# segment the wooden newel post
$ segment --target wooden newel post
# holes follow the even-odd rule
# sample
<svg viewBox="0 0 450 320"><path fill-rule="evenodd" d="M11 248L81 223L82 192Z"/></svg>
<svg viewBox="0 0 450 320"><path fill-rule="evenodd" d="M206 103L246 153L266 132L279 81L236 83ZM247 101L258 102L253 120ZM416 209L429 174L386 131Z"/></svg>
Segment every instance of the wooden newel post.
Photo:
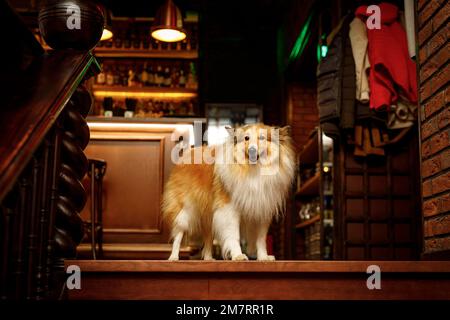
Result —
<svg viewBox="0 0 450 320"><path fill-rule="evenodd" d="M58 178L57 196L55 208L54 247L54 259L53 264L55 279L55 284L60 283L64 286L66 275L64 268L64 259L76 257L76 248L82 239L84 234L84 229L83 222L79 214L85 205L87 199L87 195L81 181L88 169L88 161L83 151L86 147L89 141L89 129L85 119L92 105L92 100L88 91L83 86L79 86L58 120L61 147L60 154L60 160Z"/></svg>

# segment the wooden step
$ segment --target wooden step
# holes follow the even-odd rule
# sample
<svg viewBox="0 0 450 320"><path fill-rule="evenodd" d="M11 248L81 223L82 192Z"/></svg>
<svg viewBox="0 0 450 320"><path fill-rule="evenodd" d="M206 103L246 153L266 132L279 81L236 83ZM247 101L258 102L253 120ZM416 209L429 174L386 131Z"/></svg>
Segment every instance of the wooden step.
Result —
<svg viewBox="0 0 450 320"><path fill-rule="evenodd" d="M172 248L172 244L161 244L153 243L155 244L135 243L105 243L103 246L103 259L108 259L112 260L121 259L139 260L146 259L154 260L159 259L167 259L170 255ZM82 243L77 248L77 255L78 259L92 259L91 244L87 243ZM195 254L198 250L196 248L189 246L182 246L180 249L180 259L182 260L189 259L191 255Z"/></svg>
<svg viewBox="0 0 450 320"><path fill-rule="evenodd" d="M246 261L241 262L229 261L182 261L172 262L164 260L159 261L139 260L74 260L64 262L68 265L78 265L81 270L81 290L68 290L69 299L111 299L115 300L128 299L154 299L158 300L187 299L207 299L220 300L245 299L268 300L316 299L339 300L343 299L382 300L450 299L450 261L432 261L284 261L268 262ZM381 270L381 289L368 290L366 282L369 276L366 272L369 265L378 265Z"/></svg>

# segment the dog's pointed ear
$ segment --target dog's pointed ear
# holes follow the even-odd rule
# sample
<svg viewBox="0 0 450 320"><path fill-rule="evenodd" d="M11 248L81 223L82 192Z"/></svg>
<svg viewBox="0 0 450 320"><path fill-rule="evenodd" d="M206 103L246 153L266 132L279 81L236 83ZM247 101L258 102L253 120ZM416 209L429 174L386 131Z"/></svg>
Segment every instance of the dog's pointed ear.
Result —
<svg viewBox="0 0 450 320"><path fill-rule="evenodd" d="M230 137L234 136L235 129L229 126L225 126L225 128L227 131Z"/></svg>
<svg viewBox="0 0 450 320"><path fill-rule="evenodd" d="M287 125L288 126L281 127L279 130L279 135L282 136L290 136L291 134L291 130L292 132L291 126Z"/></svg>

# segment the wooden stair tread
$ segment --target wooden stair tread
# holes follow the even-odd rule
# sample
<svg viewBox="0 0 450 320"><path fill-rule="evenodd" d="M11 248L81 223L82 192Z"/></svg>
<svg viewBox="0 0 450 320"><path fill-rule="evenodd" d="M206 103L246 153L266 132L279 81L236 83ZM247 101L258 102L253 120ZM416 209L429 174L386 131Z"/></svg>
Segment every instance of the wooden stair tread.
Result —
<svg viewBox="0 0 450 320"><path fill-rule="evenodd" d="M414 273L418 272L425 273L433 272L450 273L450 261L275 261L271 262L251 261L208 261L196 260L184 261L150 260L72 260L74 261L67 260L65 265L76 264L85 272L207 272L249 272L302 273L366 273L367 267L371 265L375 265L379 266L383 273Z"/></svg>
<svg viewBox="0 0 450 320"><path fill-rule="evenodd" d="M102 245L105 252L110 251L133 251L144 252L148 251L152 252L156 251L161 252L171 252L172 246L171 244L159 244L137 243L106 243ZM91 243L82 243L76 248L80 251L91 250ZM183 246L180 248L180 252L194 252L196 248L189 246Z"/></svg>
<svg viewBox="0 0 450 320"><path fill-rule="evenodd" d="M245 300L284 300L297 299L306 300L313 299L340 300L345 299L356 300L405 300L428 299L450 299L450 261L304 261L285 261L267 262L245 261L240 262L230 261L167 261L123 260L117 261L99 260L95 261L75 260L66 260L66 266L73 264L80 267L82 273L81 290L68 290L69 299L78 300L218 300L240 299ZM367 269L368 265L378 265L381 269L381 290L369 290L367 286Z"/></svg>
<svg viewBox="0 0 450 320"><path fill-rule="evenodd" d="M103 255L100 259L119 260L155 260L168 259L172 249L172 244L156 243L105 243L103 246ZM81 243L77 249L77 258L81 260L86 259L92 259L91 247L90 243ZM181 246L179 256L181 260L185 260L198 253L198 248L190 246Z"/></svg>

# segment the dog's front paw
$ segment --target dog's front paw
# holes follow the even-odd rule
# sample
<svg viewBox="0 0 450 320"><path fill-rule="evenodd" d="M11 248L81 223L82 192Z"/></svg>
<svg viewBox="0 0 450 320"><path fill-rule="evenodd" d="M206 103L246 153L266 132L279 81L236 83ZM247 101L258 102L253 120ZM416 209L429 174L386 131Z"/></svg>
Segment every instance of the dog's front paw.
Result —
<svg viewBox="0 0 450 320"><path fill-rule="evenodd" d="M240 254L231 258L233 259L231 260L236 261L242 261L249 260L247 256L244 254Z"/></svg>
<svg viewBox="0 0 450 320"><path fill-rule="evenodd" d="M170 261L178 261L179 259L179 257L177 256L172 256L172 255L167 259Z"/></svg>
<svg viewBox="0 0 450 320"><path fill-rule="evenodd" d="M257 260L260 261L273 261L277 260L275 258L275 256L271 255L265 255L267 256L258 257Z"/></svg>

